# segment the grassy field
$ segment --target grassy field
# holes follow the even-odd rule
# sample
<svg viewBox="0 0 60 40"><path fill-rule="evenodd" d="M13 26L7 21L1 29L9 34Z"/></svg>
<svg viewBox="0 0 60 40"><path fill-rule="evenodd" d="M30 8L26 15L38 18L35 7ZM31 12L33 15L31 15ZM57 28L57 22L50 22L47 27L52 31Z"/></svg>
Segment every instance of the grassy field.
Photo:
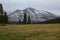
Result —
<svg viewBox="0 0 60 40"><path fill-rule="evenodd" d="M0 26L0 40L60 40L60 24L32 24L20 25L8 25L8 24L5 26Z"/></svg>

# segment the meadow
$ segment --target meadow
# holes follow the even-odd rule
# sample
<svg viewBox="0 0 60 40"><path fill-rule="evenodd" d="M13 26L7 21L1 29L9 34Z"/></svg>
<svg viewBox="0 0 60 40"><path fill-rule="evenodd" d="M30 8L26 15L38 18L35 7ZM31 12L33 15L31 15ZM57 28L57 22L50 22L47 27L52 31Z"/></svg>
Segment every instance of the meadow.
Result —
<svg viewBox="0 0 60 40"><path fill-rule="evenodd" d="M5 26L0 26L0 40L60 40L60 24L26 24L24 25L20 24L22 25L16 24L18 25L12 24L8 24Z"/></svg>

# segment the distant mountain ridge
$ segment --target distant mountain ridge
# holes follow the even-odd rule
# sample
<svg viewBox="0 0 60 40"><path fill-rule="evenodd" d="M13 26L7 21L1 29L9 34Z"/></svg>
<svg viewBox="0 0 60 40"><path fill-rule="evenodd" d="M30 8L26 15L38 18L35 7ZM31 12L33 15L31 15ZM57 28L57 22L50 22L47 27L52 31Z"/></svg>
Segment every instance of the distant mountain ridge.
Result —
<svg viewBox="0 0 60 40"><path fill-rule="evenodd" d="M46 11L38 10L37 10L33 8L29 7L30 8L27 8L23 10L16 10L8 15L9 19L9 22L18 22L19 18L22 22L23 21L24 15L25 11L28 19L29 14L30 16L32 24L34 22L41 22L53 19L57 18L56 15Z"/></svg>

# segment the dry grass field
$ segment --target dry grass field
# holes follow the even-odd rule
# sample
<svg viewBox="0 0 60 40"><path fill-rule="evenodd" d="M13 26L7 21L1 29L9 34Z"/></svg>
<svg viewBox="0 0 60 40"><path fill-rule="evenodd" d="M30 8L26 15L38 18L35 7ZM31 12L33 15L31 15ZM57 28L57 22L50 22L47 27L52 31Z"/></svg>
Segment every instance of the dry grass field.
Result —
<svg viewBox="0 0 60 40"><path fill-rule="evenodd" d="M6 26L0 26L0 40L60 40L60 24L32 24L20 25L15 25L9 24L11 25L7 24Z"/></svg>

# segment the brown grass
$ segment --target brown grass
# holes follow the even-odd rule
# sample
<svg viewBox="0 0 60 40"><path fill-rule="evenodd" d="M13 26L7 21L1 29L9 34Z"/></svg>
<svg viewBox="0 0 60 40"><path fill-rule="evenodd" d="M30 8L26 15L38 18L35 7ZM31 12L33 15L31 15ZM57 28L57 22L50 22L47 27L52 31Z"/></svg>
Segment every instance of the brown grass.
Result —
<svg viewBox="0 0 60 40"><path fill-rule="evenodd" d="M60 24L26 24L26 25L10 25L8 24L6 26L0 26L0 37L1 37L0 40L2 40L1 38L3 38L3 40L8 40L9 39L9 40L13 40L14 39L14 40L59 40L60 37ZM9 37L9 38L8 37ZM8 39L7 39L8 38Z"/></svg>

